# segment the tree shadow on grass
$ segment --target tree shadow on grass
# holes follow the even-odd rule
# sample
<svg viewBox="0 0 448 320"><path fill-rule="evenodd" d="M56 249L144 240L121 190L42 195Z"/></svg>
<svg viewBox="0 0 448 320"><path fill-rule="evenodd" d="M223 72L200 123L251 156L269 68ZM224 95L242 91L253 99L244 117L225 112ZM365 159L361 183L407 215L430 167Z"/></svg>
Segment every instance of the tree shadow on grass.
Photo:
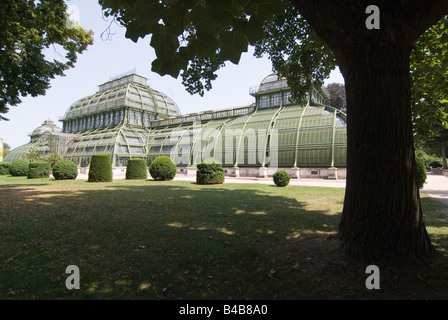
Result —
<svg viewBox="0 0 448 320"><path fill-rule="evenodd" d="M17 294L13 297L27 299L41 293L40 299L285 299L447 299L446 293L448 264L446 255L440 254L438 263L420 268L381 267L381 290L368 290L365 285L367 265L339 253L337 240L328 237L336 232L340 216L335 212L310 205L302 188L274 188L270 186L252 185L202 186L189 183L121 182L83 189L55 191L37 186L11 186L10 191L0 195L1 200L15 201L17 206L2 212L0 231L4 236L0 253L2 266L0 296L5 299L5 288L13 288ZM81 290L70 291L65 288L65 266L76 264L81 270ZM315 197L330 198L324 189L315 189ZM15 262L3 262L12 258Z"/></svg>

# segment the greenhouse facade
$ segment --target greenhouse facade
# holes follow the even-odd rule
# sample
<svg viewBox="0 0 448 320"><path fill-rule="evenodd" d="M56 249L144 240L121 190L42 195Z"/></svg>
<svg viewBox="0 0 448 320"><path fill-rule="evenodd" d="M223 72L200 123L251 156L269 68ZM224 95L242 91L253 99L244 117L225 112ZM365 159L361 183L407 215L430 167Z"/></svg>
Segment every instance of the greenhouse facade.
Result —
<svg viewBox="0 0 448 320"><path fill-rule="evenodd" d="M131 73L113 79L99 86L99 90L96 94L80 99L71 106L60 120L63 124L62 128L42 132L41 128L31 135L30 143L11 151L15 158L33 148L45 154L57 153L73 161L81 168L88 168L92 154L109 153L115 171L123 171L129 158L145 158L149 163L159 156L167 155L177 164L179 173L189 174L194 173L196 165L202 161L216 161L222 163L228 175L237 176L268 176L280 169L287 171L294 177L313 177L344 178L346 162L346 116L340 111L324 104L329 95L325 88L313 89L308 95L306 104L296 104L291 101L291 92L286 81L275 74L268 75L257 87L249 89L255 100L253 104L243 107L181 115L177 104L166 95L149 87L144 77Z"/></svg>

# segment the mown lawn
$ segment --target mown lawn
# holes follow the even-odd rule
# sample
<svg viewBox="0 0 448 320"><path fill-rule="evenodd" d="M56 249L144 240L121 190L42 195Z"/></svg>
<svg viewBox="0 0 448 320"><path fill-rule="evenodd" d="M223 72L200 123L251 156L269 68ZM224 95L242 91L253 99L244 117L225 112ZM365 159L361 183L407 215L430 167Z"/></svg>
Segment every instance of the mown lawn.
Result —
<svg viewBox="0 0 448 320"><path fill-rule="evenodd" d="M337 242L330 237L336 232L342 209L344 189L294 186L279 188L272 185L232 184L201 186L191 182L179 181L162 182L117 180L111 183L89 183L85 181L56 181L52 179L31 179L0 176L0 299L234 299L283 299L447 299L448 293L448 207L430 198L422 198L427 228L438 252L431 265L401 266L378 265L381 271L381 290L368 290L365 286L367 264L355 261L337 252ZM64 284L69 275L64 271L69 264L79 266L81 277L80 290L68 290Z"/></svg>

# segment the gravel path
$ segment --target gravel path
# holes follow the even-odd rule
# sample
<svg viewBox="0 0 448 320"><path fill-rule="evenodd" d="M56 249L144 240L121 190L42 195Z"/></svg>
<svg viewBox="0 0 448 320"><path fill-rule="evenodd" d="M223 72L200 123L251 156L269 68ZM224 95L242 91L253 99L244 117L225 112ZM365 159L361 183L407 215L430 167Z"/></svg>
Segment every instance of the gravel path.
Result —
<svg viewBox="0 0 448 320"><path fill-rule="evenodd" d="M439 200L444 203L448 205L448 177L440 175L434 175L428 174L426 184L425 182L424 188L420 190L420 193L429 195L429 196Z"/></svg>

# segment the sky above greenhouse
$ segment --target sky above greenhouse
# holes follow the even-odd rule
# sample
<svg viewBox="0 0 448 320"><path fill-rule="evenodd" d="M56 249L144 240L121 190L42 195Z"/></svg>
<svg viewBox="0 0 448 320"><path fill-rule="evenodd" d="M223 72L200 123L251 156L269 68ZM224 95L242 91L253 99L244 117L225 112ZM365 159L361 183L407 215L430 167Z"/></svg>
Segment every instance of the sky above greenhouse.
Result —
<svg viewBox="0 0 448 320"><path fill-rule="evenodd" d="M213 83L213 89L205 93L204 97L197 95L190 95L182 84L182 78L175 79L169 76L162 77L151 71L151 63L155 58L154 50L150 46L150 36L140 40L136 43L125 38L125 28L111 22L111 18L103 17L102 10L97 1L88 0L70 0L65 2L70 6L70 11L83 28L94 32L94 43L79 57L75 67L65 72L65 76L56 78L51 81L51 86L44 96L23 98L21 104L10 108L9 112L5 116L11 121L0 121L0 137L13 148L29 142L29 133L39 126L46 120L53 120L58 126L62 127L62 123L58 121L72 104L81 98L97 93L99 85L110 80L111 78L135 69L136 73L147 78L151 87L164 93L176 102L182 114L244 106L254 102L254 98L249 94L249 89L259 85L262 80L272 72L272 63L266 58L256 59L251 48L248 53L244 53L239 64L235 65L229 62L218 73L218 78ZM344 83L344 79L337 69L324 83ZM61 53L52 47L46 54L49 59L58 58ZM104 33L110 25L110 35Z"/></svg>

